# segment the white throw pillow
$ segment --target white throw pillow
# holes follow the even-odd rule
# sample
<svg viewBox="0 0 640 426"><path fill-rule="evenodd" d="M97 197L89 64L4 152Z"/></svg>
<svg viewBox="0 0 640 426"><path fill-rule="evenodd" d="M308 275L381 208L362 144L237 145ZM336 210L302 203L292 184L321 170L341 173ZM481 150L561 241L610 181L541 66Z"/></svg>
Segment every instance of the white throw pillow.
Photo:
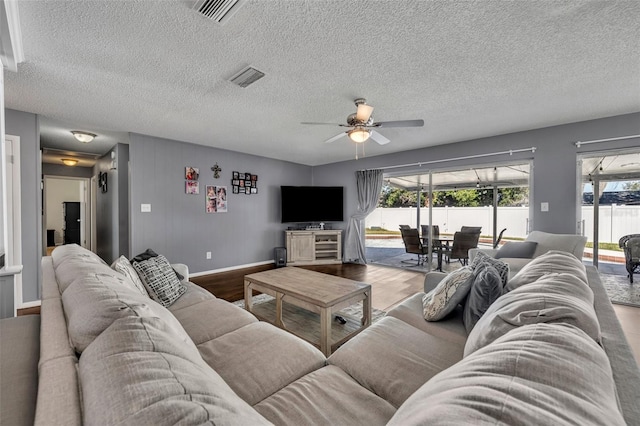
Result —
<svg viewBox="0 0 640 426"><path fill-rule="evenodd" d="M456 306L462 302L467 295L473 283L474 277L472 269L466 266L452 272L442 279L435 289L423 296L423 312L424 318L428 321L437 321L442 319L454 310Z"/></svg>
<svg viewBox="0 0 640 426"><path fill-rule="evenodd" d="M144 285L140 279L137 273L129 261L125 256L121 256L111 264L111 268L128 278L127 283L128 284L143 295L149 297L149 295Z"/></svg>

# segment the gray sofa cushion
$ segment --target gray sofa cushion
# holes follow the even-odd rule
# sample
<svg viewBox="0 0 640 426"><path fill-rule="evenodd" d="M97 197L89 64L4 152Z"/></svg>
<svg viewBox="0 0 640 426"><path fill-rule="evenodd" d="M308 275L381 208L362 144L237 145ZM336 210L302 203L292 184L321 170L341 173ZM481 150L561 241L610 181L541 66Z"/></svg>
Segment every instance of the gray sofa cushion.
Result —
<svg viewBox="0 0 640 426"><path fill-rule="evenodd" d="M538 242L537 246L533 256L535 258L551 250L562 251L571 253L579 259L581 259L583 255L585 245L587 240L586 236L571 234L561 234L549 233L541 231L532 231L527 237L526 241Z"/></svg>
<svg viewBox="0 0 640 426"><path fill-rule="evenodd" d="M328 358L328 363L341 368L363 386L386 400L396 407L400 406L413 392L439 372L449 367L462 358L464 343L448 341L423 332L394 317L385 317L347 342Z"/></svg>
<svg viewBox="0 0 640 426"><path fill-rule="evenodd" d="M436 425L492 424L545 425L625 425L617 404L615 387L608 359L602 349L581 330L566 324L537 324L517 328L433 378L408 399L398 410L389 423L393 425L423 424Z"/></svg>
<svg viewBox="0 0 640 426"><path fill-rule="evenodd" d="M196 345L200 344L219 337L225 334L236 330L246 325L258 322L257 318L245 310L221 299L213 298L201 302L183 309L180 309L172 312Z"/></svg>
<svg viewBox="0 0 640 426"><path fill-rule="evenodd" d="M385 425L395 412L395 408L386 401L361 386L351 377L342 370L333 366L327 366L308 374L253 407L273 423L279 425L354 425L358 424L371 426L378 425Z"/></svg>
<svg viewBox="0 0 640 426"><path fill-rule="evenodd" d="M68 330L70 339L76 350L81 353L99 335L117 319L129 316L140 317L155 317L165 321L177 338L197 352L195 346L176 318L165 308L122 283L122 278L109 275L94 274L77 280L66 289L62 296L64 308L68 321Z"/></svg>
<svg viewBox="0 0 640 426"><path fill-rule="evenodd" d="M473 273L471 267L462 267L452 272L441 280L434 290L423 296L423 310L424 318L428 321L437 321L444 318L455 309L457 305L461 303L467 295L473 282Z"/></svg>
<svg viewBox="0 0 640 426"><path fill-rule="evenodd" d="M40 351L40 315L28 315L0 320L0 424L5 425L20 426L24 425L33 426L34 420L38 382L38 363Z"/></svg>
<svg viewBox="0 0 640 426"><path fill-rule="evenodd" d="M466 300L464 304L463 321L467 333L470 333L478 321L492 304L502 295L503 287L502 279L498 271L492 266L488 264L484 264L477 268L475 272L473 284Z"/></svg>
<svg viewBox="0 0 640 426"><path fill-rule="evenodd" d="M79 370L82 386L85 425L114 425L118 424L155 425L195 424L245 425L271 424L237 396L217 373L207 366L198 355L184 346L167 327L165 323L156 318L139 318L129 317L117 320L87 348L80 359Z"/></svg>
<svg viewBox="0 0 640 426"><path fill-rule="evenodd" d="M207 290L189 281L182 281L182 282L186 289L185 293L176 301L167 308L172 312L197 304L203 301L215 299L215 296Z"/></svg>
<svg viewBox="0 0 640 426"><path fill-rule="evenodd" d="M552 250L532 260L522 267L520 271L508 281L504 291L510 291L522 285L530 283L535 281L547 274L556 273L568 273L580 278L586 285L587 281L587 277L584 264L570 253L561 251Z"/></svg>
<svg viewBox="0 0 640 426"><path fill-rule="evenodd" d="M535 251L538 243L533 241L510 241L501 246L496 253L495 258L532 258Z"/></svg>
<svg viewBox="0 0 640 426"><path fill-rule="evenodd" d="M198 345L198 349L204 360L223 377L226 382L240 397L251 405L256 404L301 377L324 366L326 362L325 356L312 345L290 333L264 322L257 322L245 326L235 331Z"/></svg>
<svg viewBox="0 0 640 426"><path fill-rule="evenodd" d="M466 343L467 333L462 321L462 316L463 310L461 306L456 307L452 313L442 320L435 322L425 321L423 314L422 298L425 293L420 292L406 299L388 312L386 316L396 318L428 334L462 346Z"/></svg>
<svg viewBox="0 0 640 426"><path fill-rule="evenodd" d="M502 296L493 303L471 332L465 346L465 356L489 344L514 328L530 324L543 323L564 323L571 324L581 329L595 341L600 341L600 328L593 306L593 296L591 291L585 283L575 276L566 273L562 274L548 274L534 283L522 286Z"/></svg>

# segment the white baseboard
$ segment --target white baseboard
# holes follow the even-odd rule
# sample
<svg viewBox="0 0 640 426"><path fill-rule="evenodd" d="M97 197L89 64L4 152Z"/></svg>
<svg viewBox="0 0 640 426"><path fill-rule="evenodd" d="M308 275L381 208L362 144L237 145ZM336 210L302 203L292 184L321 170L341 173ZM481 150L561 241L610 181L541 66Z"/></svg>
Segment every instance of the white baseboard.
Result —
<svg viewBox="0 0 640 426"><path fill-rule="evenodd" d="M235 270L248 268L252 267L265 265L274 263L273 259L268 261L265 261L247 264L239 265L228 267L205 271L194 273L190 273L188 277L198 277L218 273L231 271Z"/></svg>

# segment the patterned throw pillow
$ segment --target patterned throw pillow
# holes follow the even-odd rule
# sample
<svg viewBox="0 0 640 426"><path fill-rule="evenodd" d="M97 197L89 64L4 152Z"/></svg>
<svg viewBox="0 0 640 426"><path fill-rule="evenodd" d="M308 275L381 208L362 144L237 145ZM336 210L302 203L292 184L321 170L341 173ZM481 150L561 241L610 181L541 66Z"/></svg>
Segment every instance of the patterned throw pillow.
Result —
<svg viewBox="0 0 640 426"><path fill-rule="evenodd" d="M456 308L457 305L462 302L467 295L473 282L474 277L472 269L467 266L458 269L452 272L442 279L435 289L423 296L423 312L424 318L428 321L437 321L442 319Z"/></svg>
<svg viewBox="0 0 640 426"><path fill-rule="evenodd" d="M140 279L138 274L129 261L125 256L120 256L117 260L112 263L111 268L116 271L122 274L128 278L128 284L143 295L149 298L149 295L144 285Z"/></svg>
<svg viewBox="0 0 640 426"><path fill-rule="evenodd" d="M506 286L509 274L509 268L508 264L498 259L494 258L490 256L484 252L478 251L472 263L469 265L474 272L483 264L487 264L495 268L499 274L501 278L503 288Z"/></svg>
<svg viewBox="0 0 640 426"><path fill-rule="evenodd" d="M168 261L162 254L157 256L149 258L143 261L132 263L134 267L152 299L156 301L165 307L167 307L174 303L179 297L186 292L186 286L180 282Z"/></svg>

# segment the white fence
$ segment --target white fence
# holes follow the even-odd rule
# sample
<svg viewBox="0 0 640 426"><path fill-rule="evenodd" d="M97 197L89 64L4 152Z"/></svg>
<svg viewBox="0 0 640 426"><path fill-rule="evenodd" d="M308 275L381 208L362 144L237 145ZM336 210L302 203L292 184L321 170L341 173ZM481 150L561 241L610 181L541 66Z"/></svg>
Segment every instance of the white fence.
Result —
<svg viewBox="0 0 640 426"><path fill-rule="evenodd" d="M463 226L482 226L482 235L493 235L493 206L484 207L436 207L432 209L432 223L440 226L440 233L452 233L458 230ZM620 237L627 234L640 233L640 206L600 206L599 242L612 242L617 243ZM389 230L399 230L399 225L405 224L415 228L417 223L417 208L378 208L365 219L366 228L377 227ZM498 219L497 226L498 232L506 227L504 237L526 237L529 221L529 207L498 207ZM583 229L589 241L593 241L593 207L583 205L582 210ZM420 224L428 224L428 208L420 208Z"/></svg>

